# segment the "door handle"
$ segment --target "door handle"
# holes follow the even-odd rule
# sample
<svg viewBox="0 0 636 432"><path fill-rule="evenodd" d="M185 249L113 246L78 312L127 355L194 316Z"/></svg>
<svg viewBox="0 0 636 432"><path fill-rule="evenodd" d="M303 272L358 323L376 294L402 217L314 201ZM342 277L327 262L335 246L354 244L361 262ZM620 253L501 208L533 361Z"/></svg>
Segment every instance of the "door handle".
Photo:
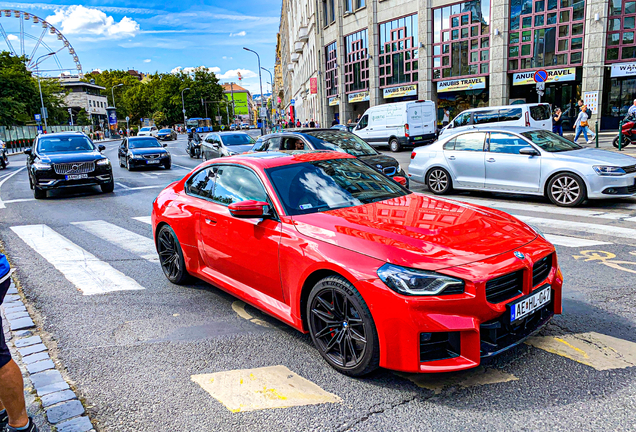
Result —
<svg viewBox="0 0 636 432"><path fill-rule="evenodd" d="M456 159L455 156L449 156L449 160L455 160Z"/></svg>
<svg viewBox="0 0 636 432"><path fill-rule="evenodd" d="M488 161L486 162L492 162L490 163L495 162L495 159L494 158L490 158L486 160Z"/></svg>
<svg viewBox="0 0 636 432"><path fill-rule="evenodd" d="M217 221L212 219L206 218L205 221L208 225L214 225L218 222Z"/></svg>

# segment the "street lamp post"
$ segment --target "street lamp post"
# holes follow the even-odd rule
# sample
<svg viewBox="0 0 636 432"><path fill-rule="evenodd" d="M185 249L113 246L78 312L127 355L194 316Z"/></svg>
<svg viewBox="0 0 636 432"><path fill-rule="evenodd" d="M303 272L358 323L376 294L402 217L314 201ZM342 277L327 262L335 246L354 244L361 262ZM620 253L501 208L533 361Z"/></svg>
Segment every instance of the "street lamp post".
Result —
<svg viewBox="0 0 636 432"><path fill-rule="evenodd" d="M264 70L270 74L270 85L272 96L272 108L274 107L274 103L273 88L273 84L274 82L272 72L267 69L263 67L260 68L263 70ZM273 126L273 118L272 120L272 128Z"/></svg>
<svg viewBox="0 0 636 432"><path fill-rule="evenodd" d="M47 113L45 111L42 92L41 87L39 72L39 60L42 58L50 56L56 54L53 52L40 56L36 61L36 68L37 66L36 72L38 76L38 84L41 102L41 114L44 119L45 131L48 129L47 120Z"/></svg>
<svg viewBox="0 0 636 432"><path fill-rule="evenodd" d="M245 47L243 49L247 51L253 52L257 57L258 61L259 75L259 81L261 97L261 108L263 105L263 95L262 86L261 69L260 58L259 54L255 51ZM264 134L264 126L262 121L261 130L261 134ZM260 118L260 114L259 112L259 116Z"/></svg>
<svg viewBox="0 0 636 432"><path fill-rule="evenodd" d="M181 91L182 106L182 110L184 119L184 128L187 133L186 115L186 112L184 102L184 97L183 95L186 90L190 90L190 88L186 88Z"/></svg>
<svg viewBox="0 0 636 432"><path fill-rule="evenodd" d="M125 84L121 83L112 87L111 90L113 104L113 108L117 109L116 108L116 105L114 95L114 88L123 86Z"/></svg>

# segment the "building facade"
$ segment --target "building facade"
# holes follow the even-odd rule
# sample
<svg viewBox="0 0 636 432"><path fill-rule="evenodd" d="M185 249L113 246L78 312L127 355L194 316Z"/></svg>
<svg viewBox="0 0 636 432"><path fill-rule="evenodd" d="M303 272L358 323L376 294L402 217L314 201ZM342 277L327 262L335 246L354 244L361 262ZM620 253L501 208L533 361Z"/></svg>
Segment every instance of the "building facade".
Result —
<svg viewBox="0 0 636 432"><path fill-rule="evenodd" d="M234 106L233 111L228 112L230 116L234 116L235 123L244 123L254 124L255 113L254 104L251 93L246 89L234 83L223 83L223 92L226 98L230 103L230 111Z"/></svg>
<svg viewBox="0 0 636 432"><path fill-rule="evenodd" d="M72 110L73 118L76 118L77 114L83 109L89 116L93 125L98 126L108 125L108 120L106 108L108 107L108 97L101 95L101 91L105 90L104 87L97 85L93 82L86 82L80 81L78 77L60 78L60 83L68 92L64 98L65 105Z"/></svg>
<svg viewBox="0 0 636 432"><path fill-rule="evenodd" d="M437 102L439 123L446 108L450 111L451 118L466 108L543 101L559 107L565 112L564 128L570 128L577 113L576 102L582 98L595 112L592 118L604 129L615 129L636 96L636 2L632 0L472 0L465 1L431 0L322 0L308 3L305 7L316 5L315 24L316 55L319 93L323 124L353 120L371 106L398 101L427 99ZM534 74L542 69L548 73L544 96L537 94ZM287 63L283 55L281 61L283 69ZM283 8L283 15L291 12Z"/></svg>

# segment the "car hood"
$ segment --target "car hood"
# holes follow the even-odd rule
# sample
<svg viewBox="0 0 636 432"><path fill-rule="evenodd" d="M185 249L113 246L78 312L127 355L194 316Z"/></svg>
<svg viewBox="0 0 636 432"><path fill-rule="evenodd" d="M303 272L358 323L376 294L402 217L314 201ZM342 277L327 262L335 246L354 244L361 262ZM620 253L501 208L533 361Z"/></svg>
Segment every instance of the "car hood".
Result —
<svg viewBox="0 0 636 432"><path fill-rule="evenodd" d="M167 135L171 135L173 133L171 132L158 132L158 135L163 136Z"/></svg>
<svg viewBox="0 0 636 432"><path fill-rule="evenodd" d="M248 144L246 145L239 145L225 146L228 152L235 153L239 154L251 151L254 146L254 144Z"/></svg>
<svg viewBox="0 0 636 432"><path fill-rule="evenodd" d="M395 167L397 168L399 164L397 160L389 156L381 154L373 155L358 156L358 158L375 169L379 169L378 164L382 168L391 167Z"/></svg>
<svg viewBox="0 0 636 432"><path fill-rule="evenodd" d="M42 162L51 163L60 163L83 162L87 162L94 161L107 158L98 151L93 151L91 152L70 152L48 153L39 155Z"/></svg>
<svg viewBox="0 0 636 432"><path fill-rule="evenodd" d="M614 166L628 166L636 164L636 158L628 155L621 154L614 152L600 149L588 148L584 148L582 149L563 152L550 153L559 159L567 159L574 160L577 162L585 162L595 164L606 164Z"/></svg>
<svg viewBox="0 0 636 432"><path fill-rule="evenodd" d="M402 197L359 206L293 217L293 221L300 234L398 265L434 271L445 268L459 266L478 261L516 249L536 239L537 234L524 223L503 212L478 206L413 193Z"/></svg>
<svg viewBox="0 0 636 432"><path fill-rule="evenodd" d="M130 150L134 155L155 154L160 154L168 152L162 147L153 147L151 148L129 148L129 152Z"/></svg>

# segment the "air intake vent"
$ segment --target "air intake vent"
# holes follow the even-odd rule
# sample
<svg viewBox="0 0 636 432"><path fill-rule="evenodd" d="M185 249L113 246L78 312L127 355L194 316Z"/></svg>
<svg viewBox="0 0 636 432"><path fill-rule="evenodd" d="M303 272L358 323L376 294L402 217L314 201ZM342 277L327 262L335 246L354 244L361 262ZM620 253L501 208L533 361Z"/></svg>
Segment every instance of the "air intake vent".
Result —
<svg viewBox="0 0 636 432"><path fill-rule="evenodd" d="M460 355L460 332L437 332L433 333L420 333L420 361L422 362L439 360L457 357Z"/></svg>
<svg viewBox="0 0 636 432"><path fill-rule="evenodd" d="M523 281L523 271L521 270L516 272L505 275L491 280L486 283L486 298L491 303L499 303L514 297L522 293Z"/></svg>

